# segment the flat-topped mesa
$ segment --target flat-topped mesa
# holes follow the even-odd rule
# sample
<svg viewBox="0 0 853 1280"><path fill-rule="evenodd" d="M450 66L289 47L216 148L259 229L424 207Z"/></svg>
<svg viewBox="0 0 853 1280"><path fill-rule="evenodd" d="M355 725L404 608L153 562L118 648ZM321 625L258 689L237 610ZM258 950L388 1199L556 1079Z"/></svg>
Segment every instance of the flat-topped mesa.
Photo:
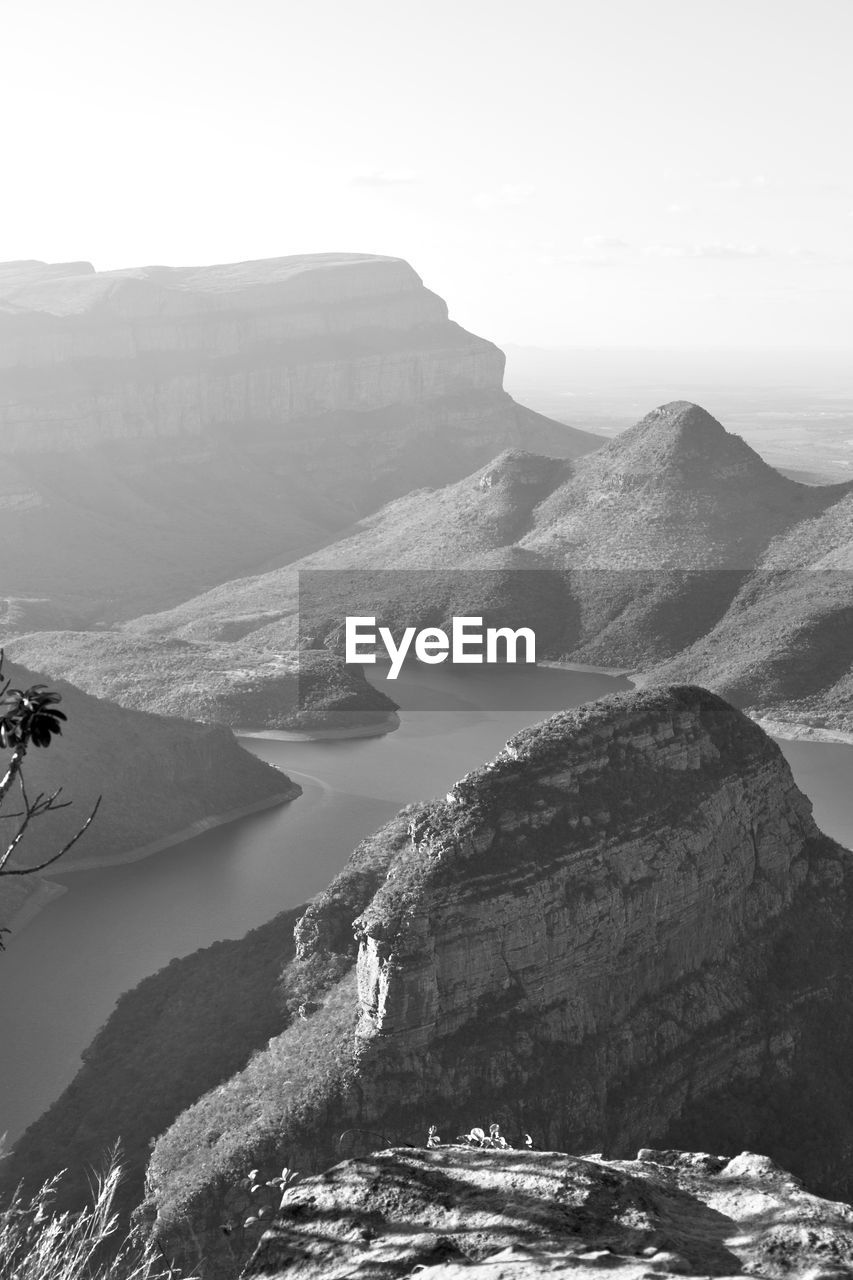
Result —
<svg viewBox="0 0 853 1280"><path fill-rule="evenodd" d="M498 348L450 323L444 301L426 289L413 269L402 260L355 254L327 254L196 268L151 267L103 272L29 264L0 265L0 297L9 307L0 320L3 341L0 359L0 422L6 449L29 451L54 445L75 447L89 438L125 439L148 435L198 434L211 425L231 422L276 423L327 412L372 408L432 396L501 390L504 358ZM168 384L171 404L152 388Z"/></svg>
<svg viewBox="0 0 853 1280"><path fill-rule="evenodd" d="M311 332L342 332L361 322L361 317L335 309L323 315L323 308L353 301L408 298L398 317L411 323L446 320L447 308L443 300L423 288L422 280L405 260L376 255L328 253L192 267L149 266L97 272L90 263L49 264L35 261L0 263L0 298L19 312L36 313L44 317L88 317L94 326L108 313L112 318L150 321L132 334L143 343L164 339L164 330L155 323L166 318L197 318L207 313L283 311L289 315L276 329L299 337Z"/></svg>

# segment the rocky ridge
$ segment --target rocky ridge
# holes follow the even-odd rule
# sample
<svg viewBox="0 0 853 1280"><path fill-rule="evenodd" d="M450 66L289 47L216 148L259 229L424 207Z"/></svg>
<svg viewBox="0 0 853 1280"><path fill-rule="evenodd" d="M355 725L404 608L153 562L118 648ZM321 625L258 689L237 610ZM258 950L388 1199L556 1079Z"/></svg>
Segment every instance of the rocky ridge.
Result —
<svg viewBox="0 0 853 1280"><path fill-rule="evenodd" d="M676 401L655 410L625 434L578 460L554 460L510 448L465 479L440 488L416 490L361 521L349 536L277 570L221 586L163 613L141 617L126 624L132 634L170 636L199 644L228 643L249 667L302 642L342 652L343 615L378 612L396 634L410 624L447 626L451 616L481 615L505 625L534 627L538 657L637 670L656 683L703 682L758 716L850 731L853 658L850 606L851 485L806 486L783 476L697 405ZM315 588L310 610L297 592L301 574L329 581L325 593Z"/></svg>
<svg viewBox="0 0 853 1280"><path fill-rule="evenodd" d="M485 1109L507 1134L531 1132L539 1146L626 1155L644 1141L726 1148L744 1134L773 1157L783 1151L818 1190L847 1194L845 1154L853 1119L842 1082L853 1029L849 996L850 855L819 832L779 750L750 720L707 691L678 687L610 698L552 718L514 737L496 760L462 779L444 800L411 807L359 848L348 866L310 907L297 928L297 951L283 984L299 1017L236 1077L189 1109L155 1145L150 1170L157 1229L175 1251L198 1265L185 1220L210 1252L207 1275L223 1275L247 1241L221 1235L229 1186L250 1167L320 1169L340 1157L340 1133L366 1130L365 1144L421 1141L429 1123L458 1133ZM797 1098L795 1117L777 1110L785 1097ZM806 1137L816 1129L826 1138L817 1150Z"/></svg>

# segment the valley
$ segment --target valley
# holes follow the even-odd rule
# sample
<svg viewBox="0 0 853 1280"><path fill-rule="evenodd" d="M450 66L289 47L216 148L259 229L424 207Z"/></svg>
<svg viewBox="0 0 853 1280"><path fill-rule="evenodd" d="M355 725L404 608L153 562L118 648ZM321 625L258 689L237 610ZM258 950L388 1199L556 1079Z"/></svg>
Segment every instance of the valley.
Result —
<svg viewBox="0 0 853 1280"><path fill-rule="evenodd" d="M303 791L298 803L199 836L175 850L129 866L56 877L71 891L50 905L21 933L3 960L9 980L0 993L2 1017L15 1034L4 1052L4 1113L0 1121L13 1138L66 1088L79 1065L79 1057L120 996L163 965L223 938L235 938L322 892L344 864L353 846L391 818L401 805L443 794L463 774L498 751L508 737L555 710L629 686L626 679L540 667L532 671L459 673L420 668L393 683L401 709L401 727L391 736L343 741L243 739L244 745L298 782ZM848 846L853 845L853 813L849 785L853 746L780 742L799 784L814 803L820 829ZM81 1170L113 1136L107 1109L103 1125L93 1131L71 1095L45 1112L21 1146L21 1168L46 1171L61 1153ZM125 1068L112 1047L109 1062L87 1052L88 1069L115 1100L115 1124L122 1124L121 1105L132 1083L123 1073L141 1057L161 1081L148 1102L138 1098L133 1117L150 1113L161 1127L174 1117L156 1112L157 1100L173 1093L166 1079L174 1054L193 1053L193 1044L137 1042L124 1036L120 1042ZM264 1046L281 1013L274 1009L243 1029L243 1055ZM165 1004L159 995L155 1008L179 1008L184 977L178 960L161 974L169 993ZM285 947L293 924L273 924L278 947ZM258 999L271 979L258 970ZM66 957L60 969L52 961L58 949ZM141 1195L141 1172L135 1172L133 1185ZM197 1079L205 1067L193 1058ZM199 969L206 953L197 952Z"/></svg>
<svg viewBox="0 0 853 1280"><path fill-rule="evenodd" d="M512 1129L536 1129L538 1144L578 1152L598 1141L617 1162L642 1142L735 1151L743 1135L822 1194L851 1194L843 1147L853 1122L842 1078L853 1022L847 996L853 741L853 482L820 444L779 432L765 458L743 394L720 395L725 423L692 399L664 399L620 420L655 370L569 426L544 377L528 410L503 390L504 353L450 321L446 305L401 258L332 253L208 267L95 272L87 263L0 266L0 433L8 450L0 495L0 635L18 680L58 683L73 726L47 759L84 803L97 776L113 802L110 819L52 875L0 898L15 931L0 992L4 1089L0 1122L16 1145L3 1178L36 1180L73 1163L63 1204L80 1204L83 1171L124 1130L130 1173L121 1212L138 1206L182 1268L202 1267L205 1280L232 1280L256 1241L234 1211L249 1166L320 1171L341 1155L334 1133L375 1131L406 1144L438 1114L455 1130L474 1094ZM488 625L535 637L537 667L427 667L426 634L457 642L454 620L474 615ZM346 617L372 618L384 637L406 635L420 660L399 650L390 669L348 661ZM803 1106L786 1131L767 1095ZM826 1135L819 1152L807 1141L810 1125Z"/></svg>

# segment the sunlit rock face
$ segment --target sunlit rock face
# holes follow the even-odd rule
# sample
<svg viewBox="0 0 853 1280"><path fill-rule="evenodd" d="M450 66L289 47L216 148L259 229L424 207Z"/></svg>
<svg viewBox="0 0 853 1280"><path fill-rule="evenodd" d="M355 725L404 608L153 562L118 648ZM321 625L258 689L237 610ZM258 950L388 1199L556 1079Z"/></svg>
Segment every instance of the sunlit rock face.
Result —
<svg viewBox="0 0 853 1280"><path fill-rule="evenodd" d="M810 1195L792 1176L765 1157L745 1151L730 1159L699 1152L640 1150L635 1160L615 1162L551 1152L478 1150L451 1145L432 1150L396 1149L340 1164L327 1173L306 1180L285 1194L280 1212L244 1273L245 1277L310 1280L365 1280L376 1275L395 1280L422 1274L430 1280L468 1280L472 1273L487 1280L531 1280L570 1275L576 1280L593 1280L604 1271L623 1280L646 1280L657 1275L804 1277L853 1274L853 1208Z"/></svg>
<svg viewBox="0 0 853 1280"><path fill-rule="evenodd" d="M357 254L325 254L200 268L149 267L96 273L90 264L11 263L0 266L0 435L5 463L0 488L0 531L7 554L0 592L90 606L97 618L130 614L170 603L230 577L290 559L328 540L358 516L414 487L457 478L510 444L568 456L599 443L519 407L502 389L504 357L497 347L450 322L445 305L402 260ZM60 527L68 553L64 577L55 569L55 547Z"/></svg>
<svg viewBox="0 0 853 1280"><path fill-rule="evenodd" d="M587 1143L622 1151L649 1134L660 1134L694 1102L734 1077L761 1074L768 1056L794 1052L798 995L774 986L780 940L791 927L817 884L843 882L847 867L841 851L821 836L780 752L759 729L717 697L696 689L672 689L656 694L624 695L557 716L518 735L495 761L460 781L449 795L412 816L407 844L396 853L376 894L357 919L359 1014L356 1037L362 1112L388 1123L420 1099L461 1125L467 1115L454 1101L480 1095L515 1129L536 1129L544 1146Z"/></svg>

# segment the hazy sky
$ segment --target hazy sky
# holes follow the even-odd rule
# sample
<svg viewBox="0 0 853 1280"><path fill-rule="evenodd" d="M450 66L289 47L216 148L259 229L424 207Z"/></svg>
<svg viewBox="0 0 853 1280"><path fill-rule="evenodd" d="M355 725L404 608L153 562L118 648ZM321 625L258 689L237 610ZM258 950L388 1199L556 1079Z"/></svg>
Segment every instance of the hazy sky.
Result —
<svg viewBox="0 0 853 1280"><path fill-rule="evenodd" d="M100 268L147 263L191 264L335 249L402 255L449 304L453 318L498 342L583 345L850 345L853 332L853 0L156 0L0 0L2 136L0 258L90 259Z"/></svg>

